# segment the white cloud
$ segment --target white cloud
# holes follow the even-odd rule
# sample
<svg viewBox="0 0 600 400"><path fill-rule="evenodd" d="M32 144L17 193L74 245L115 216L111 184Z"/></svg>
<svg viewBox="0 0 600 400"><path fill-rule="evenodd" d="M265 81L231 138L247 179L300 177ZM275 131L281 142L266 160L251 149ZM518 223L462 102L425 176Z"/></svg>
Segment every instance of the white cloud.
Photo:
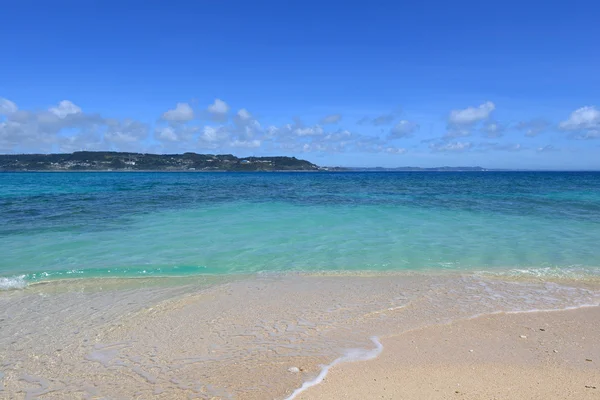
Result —
<svg viewBox="0 0 600 400"><path fill-rule="evenodd" d="M328 148L325 144L318 143L312 142L314 143L306 143L302 145L301 150L303 152L324 152L328 150Z"/></svg>
<svg viewBox="0 0 600 400"><path fill-rule="evenodd" d="M340 153L346 150L344 146L336 143L317 142L313 141L308 143L285 143L281 145L281 149L292 151L300 151L306 153L310 152L327 153Z"/></svg>
<svg viewBox="0 0 600 400"><path fill-rule="evenodd" d="M318 125L313 126L309 127L302 127L292 128L292 127L288 125L289 129L292 130L293 133L298 136L318 136L323 135L324 131L322 127Z"/></svg>
<svg viewBox="0 0 600 400"><path fill-rule="evenodd" d="M574 136L575 139L582 140L587 140L596 139L600 138L600 130L596 129L597 130L590 130L582 134L581 134Z"/></svg>
<svg viewBox="0 0 600 400"><path fill-rule="evenodd" d="M229 143L230 148L231 147L238 148L257 148L261 146L261 141L259 140L238 140L236 139Z"/></svg>
<svg viewBox="0 0 600 400"><path fill-rule="evenodd" d="M498 143L480 143L478 146L484 150L503 151L515 152L518 151L523 150L523 148L521 144L515 143L511 144L511 143L504 144Z"/></svg>
<svg viewBox="0 0 600 400"><path fill-rule="evenodd" d="M474 127L481 122L487 120L490 116L495 107L494 103L488 101L476 107L471 106L464 109L456 109L451 111L448 118L447 133L441 138L447 140L470 136ZM500 134L497 129L499 125L493 126L489 124L484 129L484 131L488 136ZM496 129L496 131L492 132L490 130Z"/></svg>
<svg viewBox="0 0 600 400"><path fill-rule="evenodd" d="M2 102L2 111L6 114L0 122L0 149L4 152L45 152L61 150L70 151L82 149L132 151L147 151L149 144L146 140L150 132L150 126L132 119L117 120L83 112L80 107L70 101L65 100L45 111L35 111L20 110L8 100ZM240 109L234 117L233 123L216 126L201 126L173 122L183 122L191 117L192 112L185 103L178 103L176 107L162 115L169 125L158 125L153 128L154 137L159 143L157 148L181 151L186 151L196 148L224 149L231 148L260 148L266 140L272 144L277 140L297 141L301 146L306 141L324 141L325 132L321 126L306 127L295 124L279 130L277 137L270 137L247 109ZM340 140L336 142L338 134L333 132L328 139L330 148L340 147L341 137L346 135L339 132ZM215 101L212 111L221 113L229 108L223 102Z"/></svg>
<svg viewBox="0 0 600 400"><path fill-rule="evenodd" d="M197 126L192 126L185 124L171 124L167 126L157 126L154 130L154 137L160 144L160 148L164 151L174 152L179 151L189 151L195 144L195 134L201 129Z"/></svg>
<svg viewBox="0 0 600 400"><path fill-rule="evenodd" d="M273 125L271 125L267 127L266 132L269 137L273 137L279 132L279 128Z"/></svg>
<svg viewBox="0 0 600 400"><path fill-rule="evenodd" d="M198 149L211 149L215 151L226 151L230 149L266 149L270 151L334 153L348 152L352 153L363 152L386 154L403 154L408 150L396 146L397 139L412 136L420 127L415 121L395 119L395 124L377 134L363 134L342 129L334 125L306 125L297 119L292 123L264 128L246 108L240 109L228 119L230 109L226 103L218 99L202 113L216 121L204 126L194 122L195 114L188 103L179 103L162 115L162 121L158 121L152 128L141 122L129 119L119 121L84 112L78 106L67 100L62 101L56 106L44 111L19 110L15 104L1 98L0 106L4 115L0 121L0 149L10 151L55 151L60 148L69 151L82 149L132 151L147 151L150 145L146 140L151 131L157 148L162 150L191 151ZM495 137L505 128L498 123L488 119L493 105L486 104L457 111L452 121L460 123L449 124L445 140L436 139L428 144L432 152L455 152L491 150L506 151L516 151L524 149L519 144L476 144L458 139L448 139L470 135L476 129ZM389 114L370 119L369 124L376 125L394 121L396 114ZM581 132L589 138L599 134L588 121L582 125L588 127ZM339 113L324 117L322 123L335 123L341 120ZM482 109L489 110L484 120Z"/></svg>
<svg viewBox="0 0 600 400"><path fill-rule="evenodd" d="M217 149L225 146L232 138L231 132L229 131L228 127L224 126L205 126L202 131L198 139L198 143L201 147Z"/></svg>
<svg viewBox="0 0 600 400"><path fill-rule="evenodd" d="M387 147L383 149L383 152L390 154L402 154L406 153L406 149L405 148L391 147Z"/></svg>
<svg viewBox="0 0 600 400"><path fill-rule="evenodd" d="M0 122L0 150L5 151L9 151L18 146L22 146L26 144L31 144L38 145L41 150L43 142L30 138L28 134L25 134L23 127L20 123L8 120L4 122Z"/></svg>
<svg viewBox="0 0 600 400"><path fill-rule="evenodd" d="M486 123L483 128L483 132L484 132L486 137L491 138L497 138L502 136L505 129L506 128L498 123L499 122L489 121L491 122Z"/></svg>
<svg viewBox="0 0 600 400"><path fill-rule="evenodd" d="M325 130L320 125L306 126L299 120L297 120L293 123L289 123L279 127L275 126L269 126L266 131L266 137L280 141L295 140L298 138L307 138L319 136L323 136L325 134Z"/></svg>
<svg viewBox="0 0 600 400"><path fill-rule="evenodd" d="M579 133L573 136L576 139L593 139L600 138L600 111L594 106L584 106L572 112L567 120L560 123L559 128L566 131L578 132Z"/></svg>
<svg viewBox="0 0 600 400"><path fill-rule="evenodd" d="M84 150L89 151L107 150L104 145L103 138L97 131L85 131L73 136L61 136L57 144L60 152L71 152Z"/></svg>
<svg viewBox="0 0 600 400"><path fill-rule="evenodd" d="M389 138L393 139L404 138L412 136L419 128L418 124L414 122L406 120L400 120L390 131Z"/></svg>
<svg viewBox="0 0 600 400"><path fill-rule="evenodd" d="M153 138L157 141L156 148L165 151L185 151L204 148L216 150L235 148L255 149L264 147L273 150L328 152L363 151L399 154L405 151L392 145L382 138L362 135L341 129L329 131L319 124L306 126L297 118L294 123L264 128L246 108L238 109L230 123L224 122L217 126L212 125L202 126L187 123L193 118L194 112L187 103L177 103L173 109L168 110L160 117L169 124L159 122L152 128ZM55 151L60 148L69 151L84 149L95 150L148 151L150 144L146 141L151 131L148 125L132 119L118 120L107 118L97 114L86 113L71 101L65 100L45 111L35 111L19 110L11 101L2 101L2 111L6 114L0 124L0 149L7 152L20 151ZM222 101L217 99L206 112L224 117L225 122L230 108ZM407 132L414 128L400 124ZM328 119L331 123L337 117Z"/></svg>
<svg viewBox="0 0 600 400"><path fill-rule="evenodd" d="M355 133L342 129L337 129L333 131L329 131L320 125L306 126L297 118L294 123L290 123L280 126L269 126L262 133L263 142L272 150L282 150L288 152L318 152L339 153L348 151L363 152L384 152L386 147L395 148L381 138L373 136L367 136ZM400 153L399 149L393 152Z"/></svg>
<svg viewBox="0 0 600 400"><path fill-rule="evenodd" d="M495 108L495 103L488 101L476 107L468 107L464 109L451 110L449 117L449 123L455 125L472 125L478 122L488 119L490 115Z"/></svg>
<svg viewBox="0 0 600 400"><path fill-rule="evenodd" d="M145 124L131 119L127 119L122 121L110 120L107 121L108 128L104 136L105 140L110 143L119 146L119 149L129 149L134 150L139 147L139 142L147 137L149 132L149 127Z"/></svg>
<svg viewBox="0 0 600 400"><path fill-rule="evenodd" d="M252 122L245 126L244 126L242 130L238 132L238 135L242 136L246 138L251 138L260 133L260 132L262 128L258 121L252 121Z"/></svg>
<svg viewBox="0 0 600 400"><path fill-rule="evenodd" d="M99 127L105 124L105 120L100 115L83 113L80 108L68 100L63 100L55 107L51 107L48 111L35 111L17 110L9 102L3 103L11 113L6 115L6 120L0 124L0 146L4 152L18 151L25 152L30 151L47 152L57 148L62 148L62 144L82 144L81 140L93 138L93 143L97 143L101 135L98 131ZM78 140L66 138L75 135L79 136ZM69 136L63 133L70 131Z"/></svg>
<svg viewBox="0 0 600 400"><path fill-rule="evenodd" d="M66 100L62 100L64 101L59 102L58 106L49 108L49 112L53 114L62 119L63 119L70 115L79 114L82 112L81 108L76 105L70 101Z"/></svg>
<svg viewBox="0 0 600 400"><path fill-rule="evenodd" d="M219 127L205 126L202 135L199 137L203 140L209 142L215 142L219 140L223 137L224 130L223 127Z"/></svg>
<svg viewBox="0 0 600 400"><path fill-rule="evenodd" d="M273 125L269 125L265 131L264 135L266 139L274 140L278 140L281 136L282 128Z"/></svg>
<svg viewBox="0 0 600 400"><path fill-rule="evenodd" d="M203 148L219 149L226 148L255 148L260 147L267 136L261 125L247 109L241 108L233 117L232 122L218 126L214 126L208 125L201 128L201 133L198 138L198 145ZM209 106L208 112L210 113L213 120L224 122L227 120L227 114L229 107L224 101L217 99L213 105Z"/></svg>
<svg viewBox="0 0 600 400"><path fill-rule="evenodd" d="M337 123L342 119L342 115L340 114L330 114L332 115L328 115L322 118L320 122L322 125L333 124Z"/></svg>
<svg viewBox="0 0 600 400"><path fill-rule="evenodd" d="M253 116L247 109L241 108L236 114L233 119L235 126L231 128L233 134L237 135L243 140L247 140L256 136L262 133L262 126Z"/></svg>
<svg viewBox="0 0 600 400"><path fill-rule="evenodd" d="M16 113L18 109L17 105L13 102L7 99L3 98L0 97L0 115L7 115L11 114Z"/></svg>
<svg viewBox="0 0 600 400"><path fill-rule="evenodd" d="M579 130L593 128L597 127L600 123L600 110L598 110L593 106L586 106L573 111L570 115L569 119L560 123L559 126L561 129L570 130Z"/></svg>
<svg viewBox="0 0 600 400"><path fill-rule="evenodd" d="M192 120L194 117L194 112L191 106L187 103L177 103L175 108L167 111L163 113L162 118L167 121L172 122L186 122Z"/></svg>
<svg viewBox="0 0 600 400"><path fill-rule="evenodd" d="M323 135L322 141L332 141L336 142L341 141L345 141L350 139L354 136L350 131L346 130L338 130L338 131L326 133L324 137Z"/></svg>
<svg viewBox="0 0 600 400"><path fill-rule="evenodd" d="M541 153L554 152L559 150L552 145L545 145L547 146L540 147L535 150L539 153Z"/></svg>
<svg viewBox="0 0 600 400"><path fill-rule="evenodd" d="M463 152L468 150L473 147L473 143L469 142L451 142L447 143L430 143L429 147L432 151L437 152Z"/></svg>
<svg viewBox="0 0 600 400"><path fill-rule="evenodd" d="M218 121L225 121L227 118L227 114L230 108L227 103L219 99L215 99L214 103L208 106L207 110L211 118Z"/></svg>
<svg viewBox="0 0 600 400"><path fill-rule="evenodd" d="M390 146L376 138L368 139L370 138L365 138L354 143L353 149L363 152L374 153L401 154L406 153L406 149L394 146Z"/></svg>
<svg viewBox="0 0 600 400"><path fill-rule="evenodd" d="M241 121L248 121L252 119L253 118L251 113L245 109L243 108L238 111L237 116Z"/></svg>
<svg viewBox="0 0 600 400"><path fill-rule="evenodd" d="M161 127L156 129L155 133L158 140L162 140L171 141L173 142L178 141L178 134L177 136L175 129L172 127L168 126L166 127Z"/></svg>
<svg viewBox="0 0 600 400"><path fill-rule="evenodd" d="M354 149L359 152L375 153L379 153L383 151L386 147L391 147L387 141L378 136L357 135L354 137L350 147Z"/></svg>

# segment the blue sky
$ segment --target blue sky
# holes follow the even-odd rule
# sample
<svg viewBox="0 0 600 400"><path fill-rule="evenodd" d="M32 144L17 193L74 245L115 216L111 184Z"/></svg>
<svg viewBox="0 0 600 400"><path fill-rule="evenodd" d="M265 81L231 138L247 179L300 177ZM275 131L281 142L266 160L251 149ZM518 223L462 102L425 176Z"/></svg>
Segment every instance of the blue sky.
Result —
<svg viewBox="0 0 600 400"><path fill-rule="evenodd" d="M593 1L506 1L493 3L477 1L434 2L262 1L248 2L217 0L175 1L0 1L2 47L0 61L0 153L109 150L167 152L232 153L238 155L292 155L324 165L367 166L401 166L480 165L486 167L560 169L600 169L600 26L597 22L600 5Z"/></svg>

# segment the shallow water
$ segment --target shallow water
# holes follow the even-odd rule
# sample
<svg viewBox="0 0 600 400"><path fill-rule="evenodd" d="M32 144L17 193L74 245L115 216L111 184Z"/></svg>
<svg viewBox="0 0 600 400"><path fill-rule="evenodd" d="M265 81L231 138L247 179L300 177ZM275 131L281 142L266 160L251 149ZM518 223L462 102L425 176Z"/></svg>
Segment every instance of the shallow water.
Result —
<svg viewBox="0 0 600 400"><path fill-rule="evenodd" d="M302 271L503 270L599 275L600 267L600 173L500 172L472 173L8 173L0 174L0 287L21 287L27 282L60 278L166 276Z"/></svg>

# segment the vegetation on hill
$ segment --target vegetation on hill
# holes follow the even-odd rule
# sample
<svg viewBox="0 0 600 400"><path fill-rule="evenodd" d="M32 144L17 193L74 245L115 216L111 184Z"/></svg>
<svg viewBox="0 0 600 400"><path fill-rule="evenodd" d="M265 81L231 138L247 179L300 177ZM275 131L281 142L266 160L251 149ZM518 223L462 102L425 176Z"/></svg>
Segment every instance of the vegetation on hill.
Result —
<svg viewBox="0 0 600 400"><path fill-rule="evenodd" d="M99 151L101 152L81 151L80 152L57 154L26 154L0 155L0 171L75 171L79 170L104 171L112 170L119 171L133 171L137 170L150 171L282 171L289 170L316 171L320 167L307 161L298 159L294 157L253 157L239 158L230 154L220 155L188 153L180 154L149 154Z"/></svg>

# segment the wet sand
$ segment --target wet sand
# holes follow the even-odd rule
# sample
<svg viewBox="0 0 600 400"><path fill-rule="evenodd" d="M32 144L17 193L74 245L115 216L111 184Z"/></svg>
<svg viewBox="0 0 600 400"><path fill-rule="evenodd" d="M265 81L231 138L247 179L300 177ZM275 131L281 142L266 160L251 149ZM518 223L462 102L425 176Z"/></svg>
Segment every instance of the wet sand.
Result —
<svg viewBox="0 0 600 400"><path fill-rule="evenodd" d="M600 316L597 306L562 312L538 312L519 314L493 314L502 311L549 310L600 304L600 287L597 282L520 280L461 274L398 274L351 276L310 276L294 275L245 277L225 282L202 279L183 285L150 280L128 280L62 281L0 293L0 399L103 399L225 399L260 400L287 399L295 389L319 376L322 365L329 365L352 350L355 357L372 356L375 343L368 338L377 335L384 347L381 355L372 361L335 364L323 383L300 394L301 399L443 398L536 398L584 398L600 394L598 376ZM473 319L473 315L489 315Z"/></svg>
<svg viewBox="0 0 600 400"><path fill-rule="evenodd" d="M384 349L381 355L373 360L341 364L332 368L321 384L308 389L296 398L306 400L335 399L600 399L600 306L570 311L491 315L445 325L428 327L381 339Z"/></svg>

